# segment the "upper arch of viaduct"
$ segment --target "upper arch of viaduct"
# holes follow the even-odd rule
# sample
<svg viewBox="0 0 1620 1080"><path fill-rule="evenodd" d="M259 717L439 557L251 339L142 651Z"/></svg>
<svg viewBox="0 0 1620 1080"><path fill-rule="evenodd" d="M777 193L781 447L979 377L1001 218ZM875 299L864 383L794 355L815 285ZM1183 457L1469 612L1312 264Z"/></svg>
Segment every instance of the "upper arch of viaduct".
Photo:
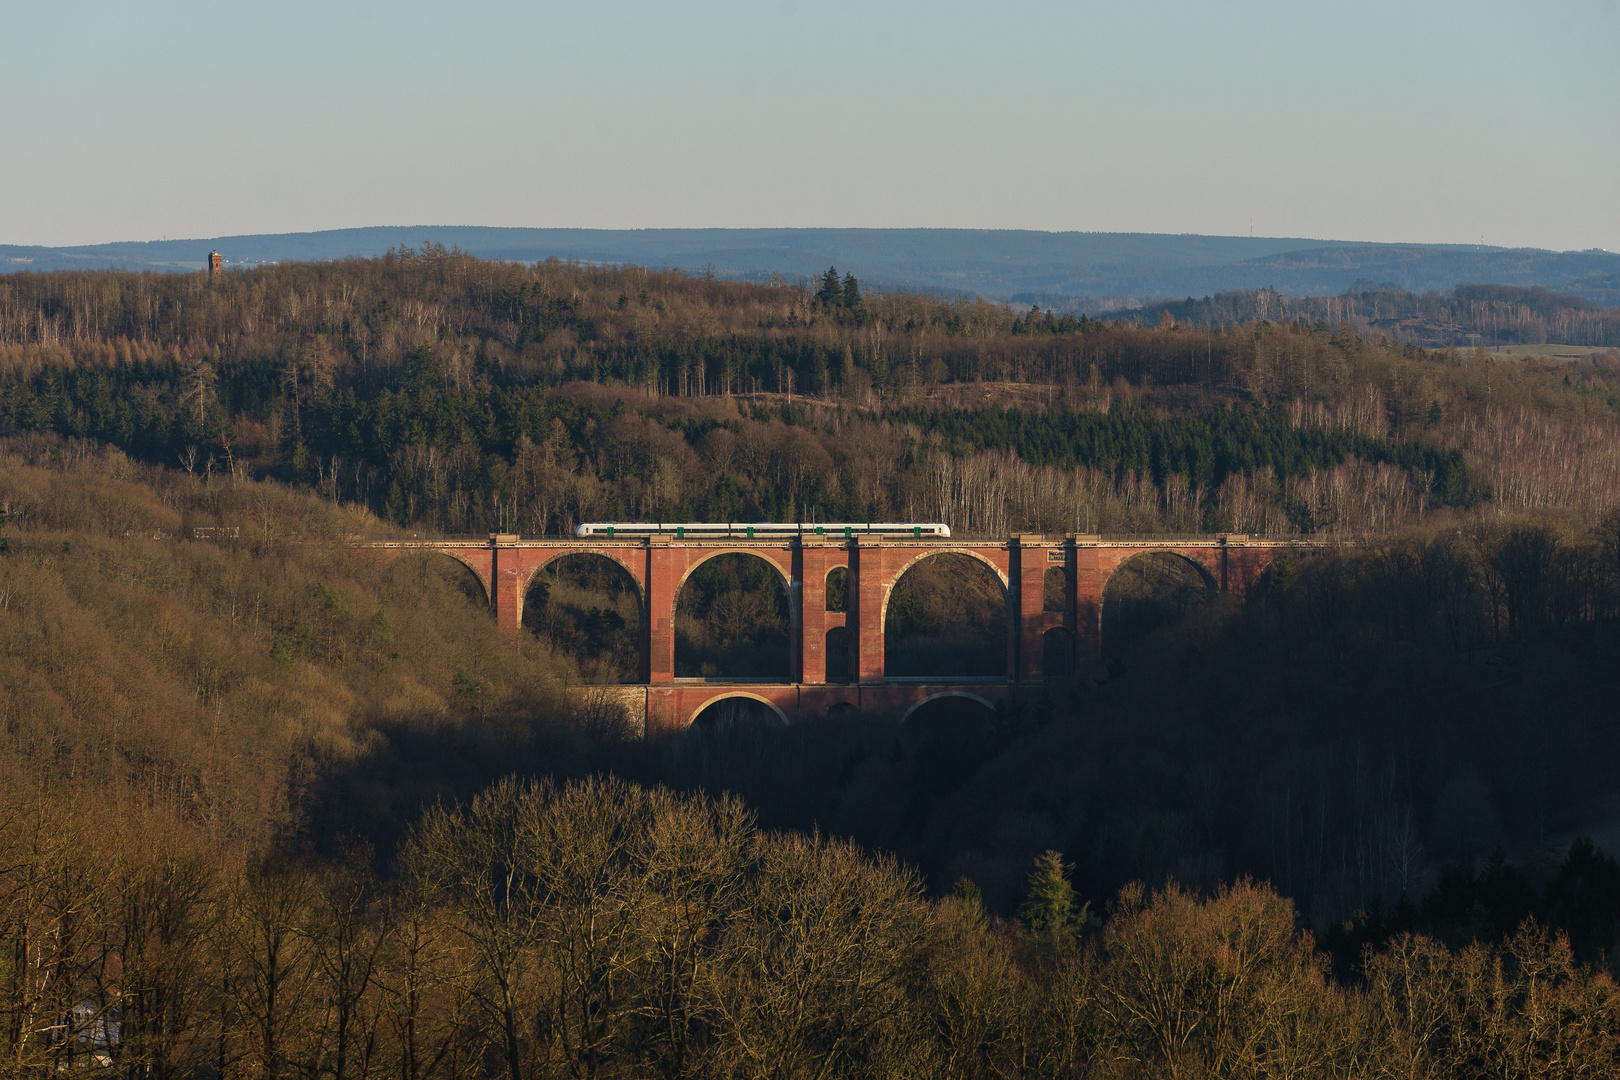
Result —
<svg viewBox="0 0 1620 1080"><path fill-rule="evenodd" d="M642 609L641 680L651 684L674 682L674 618L678 590L697 566L724 553L747 553L770 563L787 584L790 607L791 683L825 684L827 631L839 625L849 628L852 675L863 686L885 683L883 627L889 595L901 576L920 561L936 554L958 553L990 566L1006 589L1009 620L1007 668L1009 682L1036 681L1043 676L1043 635L1052 628L1064 628L1074 651L1070 666L1100 658L1102 598L1108 578L1129 559L1159 551L1179 556L1197 565L1213 588L1225 593L1243 594L1280 553L1301 543L1234 536L1134 539L1071 534L1059 536L1020 534L1003 541L923 540L860 537L852 540L762 539L757 541L682 539L663 535L619 540L525 539L501 533L482 543L463 541L417 541L369 544L387 559L412 551L438 552L465 564L484 583L498 623L514 631L521 626L523 598L535 574L555 560L580 553L605 557L624 569L636 584ZM827 575L840 566L849 574L845 612L826 611ZM1045 611L1044 588L1048 569L1064 569L1064 597L1061 611Z"/></svg>
<svg viewBox="0 0 1620 1080"><path fill-rule="evenodd" d="M1196 571L1212 593L1225 592L1222 582L1222 569L1219 553L1207 553L1199 550L1189 551L1167 546L1152 546L1133 551L1125 557L1112 562L1105 569L1103 589L1116 572L1127 564L1136 560L1157 555L1171 556L1188 564ZM1243 588L1247 588L1252 582L1244 582Z"/></svg>
<svg viewBox="0 0 1620 1080"><path fill-rule="evenodd" d="M794 590L792 559L782 560L775 551L762 551L728 544L704 551L701 556L688 559L674 588L677 595L691 575L703 564L715 558L730 554L738 554L756 558L768 565L779 577L784 590L791 596Z"/></svg>

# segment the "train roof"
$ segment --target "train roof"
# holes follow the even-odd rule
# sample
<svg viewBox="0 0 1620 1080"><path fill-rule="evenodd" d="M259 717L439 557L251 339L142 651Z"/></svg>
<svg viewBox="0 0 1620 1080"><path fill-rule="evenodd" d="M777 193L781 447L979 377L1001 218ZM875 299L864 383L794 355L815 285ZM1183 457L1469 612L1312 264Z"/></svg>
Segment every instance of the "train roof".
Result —
<svg viewBox="0 0 1620 1080"><path fill-rule="evenodd" d="M950 536L949 526L938 522L622 522L599 521L582 523L575 530L575 536L669 534L699 536L771 536L796 535L819 536L857 535Z"/></svg>

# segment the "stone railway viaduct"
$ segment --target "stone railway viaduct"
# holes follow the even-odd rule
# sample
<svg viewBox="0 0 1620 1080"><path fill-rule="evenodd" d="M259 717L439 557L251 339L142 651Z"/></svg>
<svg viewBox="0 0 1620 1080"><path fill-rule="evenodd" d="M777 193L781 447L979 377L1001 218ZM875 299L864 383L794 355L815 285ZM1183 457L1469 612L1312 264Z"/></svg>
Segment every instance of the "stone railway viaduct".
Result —
<svg viewBox="0 0 1620 1080"><path fill-rule="evenodd" d="M522 540L518 535L492 534L487 541L399 541L367 544L388 559L412 552L436 552L464 564L480 582L499 626L516 633L521 627L524 598L534 577L551 562L573 555L598 555L619 565L635 583L641 606L640 684L615 688L648 729L685 726L713 702L732 697L751 698L771 706L786 723L844 707L902 715L939 696L967 697L986 704L1038 690L1054 657L1065 671L1100 660L1102 597L1109 576L1131 558L1158 551L1177 555L1196 566L1213 592L1242 595L1280 554L1300 544L1230 535L1200 538L1110 538L1094 535L1019 534L1002 541L857 536L853 538L685 539L672 535L612 538ZM907 570L928 557L949 552L977 560L994 572L1006 593L1008 631L1006 676L992 679L901 679L885 676L884 629L887 604L893 587ZM776 570L790 599L789 682L675 678L675 617L677 594L692 571L711 558L734 552L760 558ZM841 626L849 643L849 682L827 682L828 638ZM846 611L827 611L828 577L839 567L848 573ZM1047 574L1062 573L1062 611L1046 610Z"/></svg>

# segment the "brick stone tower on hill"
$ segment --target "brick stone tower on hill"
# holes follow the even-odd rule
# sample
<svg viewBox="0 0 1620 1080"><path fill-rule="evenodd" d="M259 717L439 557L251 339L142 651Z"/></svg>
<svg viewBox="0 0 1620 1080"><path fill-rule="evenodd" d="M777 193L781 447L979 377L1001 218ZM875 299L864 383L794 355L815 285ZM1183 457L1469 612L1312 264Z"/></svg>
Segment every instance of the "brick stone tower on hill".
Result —
<svg viewBox="0 0 1620 1080"><path fill-rule="evenodd" d="M211 277L222 273L222 255L216 251L211 251L208 257L208 271Z"/></svg>

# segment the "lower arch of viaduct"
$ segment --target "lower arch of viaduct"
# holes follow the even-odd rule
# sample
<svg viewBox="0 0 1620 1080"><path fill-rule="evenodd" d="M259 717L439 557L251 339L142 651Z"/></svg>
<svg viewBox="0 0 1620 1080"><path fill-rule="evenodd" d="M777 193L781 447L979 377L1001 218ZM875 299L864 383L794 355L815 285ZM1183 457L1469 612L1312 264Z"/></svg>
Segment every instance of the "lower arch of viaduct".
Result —
<svg viewBox="0 0 1620 1080"><path fill-rule="evenodd" d="M827 685L827 632L840 625L848 630L852 682L861 688L896 684L884 672L884 621L889 595L901 576L921 559L953 551L989 565L1005 587L1008 613L1007 685L1036 682L1045 678L1045 633L1063 629L1066 671L1100 660L1103 593L1110 575L1130 559L1153 552L1169 552L1195 564L1215 591L1242 595L1279 554L1300 544L1232 536L1115 541L1089 535L1015 535L1002 542L949 540L922 541L863 538L847 541L799 539L750 542L685 540L666 535L616 541L559 539L526 541L502 533L485 542L430 541L371 544L385 559L416 551L443 554L463 564L480 580L499 625L514 632L521 628L524 597L535 575L552 562L569 555L590 554L607 558L624 569L636 585L642 609L640 681L653 687L678 684L674 674L675 608L679 589L696 566L723 553L745 553L769 562L787 585L790 610L790 685ZM846 611L826 611L827 576L840 567L849 575ZM1059 566L1065 573L1062 611L1045 611L1046 572Z"/></svg>
<svg viewBox="0 0 1620 1080"><path fill-rule="evenodd" d="M845 684L718 684L695 680L680 680L674 683L578 688L576 693L604 695L618 702L628 714L645 724L645 731L678 730L690 725L709 707L730 700L745 699L765 705L780 722L790 725L804 720L824 717L843 708L867 715L886 716L904 723L924 705L945 698L967 699L992 711L1000 702L1016 696L1022 687L1012 682L984 682L972 684L901 682L871 685Z"/></svg>

